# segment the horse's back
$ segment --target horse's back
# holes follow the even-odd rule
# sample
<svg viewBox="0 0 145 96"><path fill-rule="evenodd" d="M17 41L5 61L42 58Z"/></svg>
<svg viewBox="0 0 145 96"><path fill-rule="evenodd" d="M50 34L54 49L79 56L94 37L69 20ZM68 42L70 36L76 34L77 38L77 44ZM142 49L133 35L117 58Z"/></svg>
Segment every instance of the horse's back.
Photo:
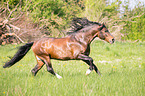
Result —
<svg viewBox="0 0 145 96"><path fill-rule="evenodd" d="M37 41L35 41L33 47L32 45L32 49L34 53L34 54L40 56L40 55L43 56L41 55L46 56L50 56L50 58L57 59L65 59L63 60L67 59L71 59L73 58L72 55L72 51L70 47L68 46L69 38L65 37L67 38L43 38Z"/></svg>

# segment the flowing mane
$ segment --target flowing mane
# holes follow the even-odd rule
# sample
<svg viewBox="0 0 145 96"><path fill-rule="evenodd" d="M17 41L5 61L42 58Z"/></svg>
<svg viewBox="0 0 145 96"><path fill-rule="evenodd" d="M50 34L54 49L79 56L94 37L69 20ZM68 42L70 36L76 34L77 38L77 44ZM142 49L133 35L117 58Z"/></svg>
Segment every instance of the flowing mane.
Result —
<svg viewBox="0 0 145 96"><path fill-rule="evenodd" d="M71 30L68 31L67 34L70 35L74 33L76 33L80 30L89 26L96 24L100 26L101 24L97 22L90 21L86 18L73 18L72 22L71 23ZM86 28L85 30L82 32L85 32Z"/></svg>

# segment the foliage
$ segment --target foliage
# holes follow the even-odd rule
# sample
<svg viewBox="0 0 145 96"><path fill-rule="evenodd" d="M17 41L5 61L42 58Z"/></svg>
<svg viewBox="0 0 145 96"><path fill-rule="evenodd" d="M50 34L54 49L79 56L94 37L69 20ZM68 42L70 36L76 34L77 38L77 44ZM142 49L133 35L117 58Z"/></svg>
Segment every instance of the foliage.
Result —
<svg viewBox="0 0 145 96"><path fill-rule="evenodd" d="M140 7L136 8L133 10L129 12L125 12L129 14L126 15L128 16L124 15L124 18L132 18L127 20L129 21L124 22L126 23L126 24L123 29L122 32L123 33L125 34L124 37L125 40L136 40L145 41L145 17L144 10L145 12L145 7Z"/></svg>
<svg viewBox="0 0 145 96"><path fill-rule="evenodd" d="M76 4L75 0L66 1L60 0L32 0L32 2L28 2L29 7L28 12L29 10L30 15L29 15L35 23L39 23L40 27L43 28L47 29L51 32L55 31L53 30L55 29L62 30L63 27L63 29L67 27L68 21L70 21L77 13L81 12L81 8Z"/></svg>
<svg viewBox="0 0 145 96"><path fill-rule="evenodd" d="M94 62L98 67L102 75L98 76L93 70L90 75L86 76L85 73L89 67L84 62L75 60L69 61L65 61L53 60L51 61L56 72L64 78L60 79L57 78L48 73L45 66L39 71L36 77L33 77L30 71L36 64L34 55L31 50L22 60L13 66L7 69L2 68L5 62L10 59L9 56L13 56L17 50L16 48L21 45L9 45L0 47L0 84L1 91L0 92L0 96L19 96L17 95L26 96L75 96L109 96L115 95L120 96L143 96L145 93L145 88L144 90L145 82L144 84L145 78L145 61L144 57L145 51L145 43L132 43L124 42L126 43L117 42L112 45L105 43L101 41L95 41L91 46L91 56L94 60Z"/></svg>
<svg viewBox="0 0 145 96"><path fill-rule="evenodd" d="M0 5L3 5L0 9L1 11L0 12L5 11L5 14L7 18L9 14L11 14L10 18L10 20L12 20L17 17L23 13L24 13L28 20L33 22L34 25L37 25L38 29L44 34L51 36L58 37L66 35L64 30L66 30L67 31L71 20L75 17L85 17L90 20L100 22L100 23L105 22L108 28L113 34L115 36L116 40L132 40L132 41L136 40L145 41L145 16L144 12L145 10L145 6L139 3L135 8L131 10L129 7L131 0L129 0L123 5L124 3L119 0L114 0L114 2L109 3L109 0L7 0L2 0ZM6 11L3 8L3 7L7 8L7 3L8 1L10 11ZM12 14L10 13L16 8L14 7L19 7ZM2 18L6 18L2 15L1 16ZM122 12L121 7L122 5L123 10Z"/></svg>
<svg viewBox="0 0 145 96"><path fill-rule="evenodd" d="M85 9L81 14L80 12L80 16L85 17L86 17L90 20L95 21L99 21L99 17L100 17L105 7L105 0L84 0L84 3Z"/></svg>

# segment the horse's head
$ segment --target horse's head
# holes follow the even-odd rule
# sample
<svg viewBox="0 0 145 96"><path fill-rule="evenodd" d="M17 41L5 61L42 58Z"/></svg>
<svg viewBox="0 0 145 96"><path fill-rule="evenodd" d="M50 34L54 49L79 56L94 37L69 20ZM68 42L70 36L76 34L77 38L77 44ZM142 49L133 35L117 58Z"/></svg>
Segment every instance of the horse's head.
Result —
<svg viewBox="0 0 145 96"><path fill-rule="evenodd" d="M113 44L115 40L113 36L111 35L109 31L106 27L104 23L103 24L102 23L100 27L99 25L99 29L98 36L99 38L108 42L108 43Z"/></svg>

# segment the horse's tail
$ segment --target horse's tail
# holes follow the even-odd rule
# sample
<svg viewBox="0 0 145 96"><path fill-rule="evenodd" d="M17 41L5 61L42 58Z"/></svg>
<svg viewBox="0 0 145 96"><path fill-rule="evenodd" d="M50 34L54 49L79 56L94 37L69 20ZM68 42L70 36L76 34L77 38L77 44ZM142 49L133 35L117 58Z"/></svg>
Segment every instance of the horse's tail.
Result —
<svg viewBox="0 0 145 96"><path fill-rule="evenodd" d="M27 43L19 48L19 49L12 59L10 61L6 62L4 66L2 67L5 68L10 67L23 58L26 54L31 48L34 42L30 42L32 43Z"/></svg>

